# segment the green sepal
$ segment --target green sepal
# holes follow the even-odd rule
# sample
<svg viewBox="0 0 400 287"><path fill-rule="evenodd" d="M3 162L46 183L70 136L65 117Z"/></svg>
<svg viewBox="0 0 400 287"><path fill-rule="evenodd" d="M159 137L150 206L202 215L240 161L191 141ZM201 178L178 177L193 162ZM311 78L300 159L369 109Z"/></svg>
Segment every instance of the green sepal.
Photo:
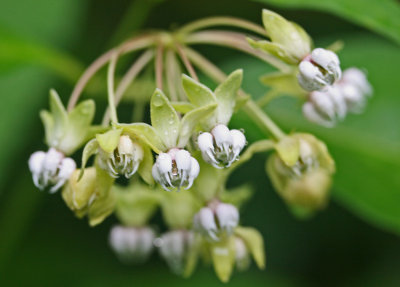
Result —
<svg viewBox="0 0 400 287"><path fill-rule="evenodd" d="M182 119L180 123L179 137L177 147L184 148L187 144L190 138L194 131L194 128L198 125L201 120L205 120L214 112L217 107L216 103L197 108L187 113Z"/></svg>
<svg viewBox="0 0 400 287"><path fill-rule="evenodd" d="M67 113L56 91L51 89L50 94L50 111L41 111L40 116L44 125L45 131L45 137L47 145L53 147L67 155L71 154L81 146L86 140L89 129L94 116L95 106L94 102L91 100L87 100L82 102L71 111L72 112Z"/></svg>
<svg viewBox="0 0 400 287"><path fill-rule="evenodd" d="M203 245L204 244L202 236L196 233L194 235L194 241L191 247L188 251L188 253L186 259L186 264L183 271L183 274L182 274L184 278L189 278L193 273L196 267L200 257Z"/></svg>
<svg viewBox="0 0 400 287"><path fill-rule="evenodd" d="M85 146L82 153L82 159L80 175L79 176L78 181L81 180L82 176L83 176L88 159L93 155L97 153L99 145L97 141L97 139L93 138L95 139L90 140Z"/></svg>
<svg viewBox="0 0 400 287"><path fill-rule="evenodd" d="M307 93L299 86L295 72L284 73L280 72L274 72L260 77L260 82L270 87L275 91L281 93L297 96L304 98Z"/></svg>
<svg viewBox="0 0 400 287"><path fill-rule="evenodd" d="M68 119L65 131L62 140L59 144L59 149L63 151L67 154L71 154L82 145L85 141L90 128L90 125L94 117L95 109L95 104L93 100L89 99L82 102L77 105L68 115Z"/></svg>
<svg viewBox="0 0 400 287"><path fill-rule="evenodd" d="M96 139L100 148L106 152L108 153L112 153L117 147L119 142L122 131L122 129L113 129L111 130L110 130L105 133L96 135Z"/></svg>
<svg viewBox="0 0 400 287"><path fill-rule="evenodd" d="M128 135L132 138L138 138L149 146L150 146L153 151L159 154L167 149L165 145L155 129L152 126L145 123L135 123L131 124L116 124L115 127L123 129L123 133Z"/></svg>
<svg viewBox="0 0 400 287"><path fill-rule="evenodd" d="M240 88L242 82L243 74L243 70L240 69L233 72L217 87L214 93L218 103L217 114L217 123L223 124L227 125L229 122L234 110L236 103L237 93Z"/></svg>
<svg viewBox="0 0 400 287"><path fill-rule="evenodd" d="M178 114L172 106L168 99L160 89L156 89L154 93L151 98L150 105L150 111L151 121L152 125L163 142L166 147L169 148L176 147L178 137L179 133L179 128L180 122Z"/></svg>
<svg viewBox="0 0 400 287"><path fill-rule="evenodd" d="M182 75L182 82L183 88L190 102L194 105L198 107L209 105L217 102L217 100L213 92L206 86L193 79L186 75Z"/></svg>
<svg viewBox="0 0 400 287"><path fill-rule="evenodd" d="M138 171L139 174L144 181L151 186L154 185L154 180L152 174L152 169L154 161L153 159L153 155L151 151L151 150L147 144L141 144L142 150L143 148L144 155L143 159L139 166Z"/></svg>
<svg viewBox="0 0 400 287"><path fill-rule="evenodd" d="M95 198L93 202L89 207L88 213L89 225L93 227L101 223L106 218L113 213L115 206L116 200L111 188L115 180L107 172L100 168L96 164L96 180L95 187L96 185L95 194Z"/></svg>
<svg viewBox="0 0 400 287"><path fill-rule="evenodd" d="M235 229L234 233L242 239L245 243L252 256L258 267L258 268L263 269L265 268L265 261L266 263L265 255L264 242L261 233L255 229L254 228L244 227L239 226Z"/></svg>
<svg viewBox="0 0 400 287"><path fill-rule="evenodd" d="M178 101L174 102L171 102L171 104L176 111L180 113L185 114L189 112L195 108L196 107L192 104L188 102L185 102Z"/></svg>
<svg viewBox="0 0 400 287"><path fill-rule="evenodd" d="M300 60L310 53L312 45L311 39L307 33L297 24L289 21L284 18L278 14L272 11L263 8L262 15L262 20L267 34L273 43L278 44L287 51L287 53L298 60Z"/></svg>
<svg viewBox="0 0 400 287"><path fill-rule="evenodd" d="M218 278L224 283L228 282L230 278L234 268L235 262L235 246L234 237L232 236L221 242L215 243L210 243L210 249L211 257L214 269Z"/></svg>
<svg viewBox="0 0 400 287"><path fill-rule="evenodd" d="M254 193L254 188L249 184L245 184L238 187L232 189L226 190L225 190L219 194L219 199L223 202L232 204L239 208L251 198Z"/></svg>
<svg viewBox="0 0 400 287"><path fill-rule="evenodd" d="M161 200L161 194L152 189L148 186L140 183L139 181L136 181L127 187L114 186L112 189L116 198L116 202L115 213L117 217L123 225L139 227L145 225L154 214Z"/></svg>
<svg viewBox="0 0 400 287"><path fill-rule="evenodd" d="M290 136L286 136L277 143L276 142L275 148L281 159L287 166L293 166L299 159L300 153L299 140L295 137Z"/></svg>
<svg viewBox="0 0 400 287"><path fill-rule="evenodd" d="M190 228L192 225L192 219L195 214L201 207L200 203L196 199L191 191L186 190L182 190L179 192L168 192L160 191L163 196L161 203L161 207L162 213L164 220L168 227L173 228L171 229Z"/></svg>
<svg viewBox="0 0 400 287"><path fill-rule="evenodd" d="M282 45L265 40L256 41L250 38L246 38L248 42L252 47L256 49L260 49L267 53L268 53L276 57L289 64L294 65L298 64L299 60L291 55Z"/></svg>

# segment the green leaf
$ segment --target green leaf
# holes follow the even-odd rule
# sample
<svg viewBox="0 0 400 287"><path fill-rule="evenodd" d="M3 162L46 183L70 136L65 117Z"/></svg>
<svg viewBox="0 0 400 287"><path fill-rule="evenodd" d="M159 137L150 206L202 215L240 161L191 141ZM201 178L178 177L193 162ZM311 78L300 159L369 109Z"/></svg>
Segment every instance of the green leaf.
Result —
<svg viewBox="0 0 400 287"><path fill-rule="evenodd" d="M242 238L253 257L257 265L260 269L264 269L265 267L265 255L264 244L262 236L260 232L253 228L243 227L238 226L235 230L235 234L240 237Z"/></svg>
<svg viewBox="0 0 400 287"><path fill-rule="evenodd" d="M41 111L40 112L40 117L42 121L44 127L45 133L45 141L47 145L50 145L51 141L53 137L53 132L55 123L51 113L49 111L43 110Z"/></svg>
<svg viewBox="0 0 400 287"><path fill-rule="evenodd" d="M215 91L215 96L218 102L217 115L217 119L218 123L228 124L233 113L236 103L237 93L240 88L243 76L243 70L239 69L234 71L227 77L225 81L218 86Z"/></svg>
<svg viewBox="0 0 400 287"><path fill-rule="evenodd" d="M98 144L102 150L103 150L108 153L111 153L117 148L122 130L120 129L113 129L101 134L97 134L96 137Z"/></svg>
<svg viewBox="0 0 400 287"><path fill-rule="evenodd" d="M310 53L312 44L310 38L306 32L298 25L287 20L278 14L272 11L263 8L262 15L262 20L267 34L270 38L273 43L278 44L285 50L288 51L289 55L294 57L298 60L300 60Z"/></svg>
<svg viewBox="0 0 400 287"><path fill-rule="evenodd" d="M184 148L187 144L191 136L195 131L195 127L200 124L202 120L206 120L212 113L217 107L217 103L212 104L195 109L187 113L182 119L180 126L179 137L177 147Z"/></svg>
<svg viewBox="0 0 400 287"><path fill-rule="evenodd" d="M146 183L150 185L154 185L154 180L152 174L152 169L154 161L153 160L153 155L151 151L151 150L147 144L141 144L142 147L144 152L144 156L142 161L139 166L138 171L139 174Z"/></svg>
<svg viewBox="0 0 400 287"><path fill-rule="evenodd" d="M215 103L216 102L216 98L213 92L206 86L186 75L182 75L182 82L183 88L190 102L194 105L199 107Z"/></svg>
<svg viewBox="0 0 400 287"><path fill-rule="evenodd" d="M165 96L161 90L156 89L151 99L150 103L151 121L152 125L156 131L159 136L162 140L167 148L177 147L176 146L179 133L179 126L180 124L179 117L166 96Z"/></svg>
<svg viewBox="0 0 400 287"><path fill-rule="evenodd" d="M283 1L279 0L256 0L256 1L275 5L280 7L287 8L306 9L326 11L362 26L363 26L392 39L400 45L400 6L398 2L394 0L326 0L322 1L318 0L287 0Z"/></svg>
<svg viewBox="0 0 400 287"><path fill-rule="evenodd" d="M97 139L93 139L86 144L82 153L82 159L80 173L78 180L79 181L82 177L84 173L87 162L89 158L93 155L97 153L99 145L97 141Z"/></svg>
<svg viewBox="0 0 400 287"><path fill-rule="evenodd" d="M211 256L213 264L214 269L219 279L224 283L228 282L230 278L234 268L235 258L235 246L234 239L235 238L231 237L225 241L217 243L211 244L210 245Z"/></svg>
<svg viewBox="0 0 400 287"><path fill-rule="evenodd" d="M156 153L160 153L166 150L167 148L153 127L147 124L143 123L135 123L131 124L116 124L115 126L123 130L123 132L133 138L137 138L141 140L151 147Z"/></svg>
<svg viewBox="0 0 400 287"><path fill-rule="evenodd" d="M202 247L203 241L203 240L201 236L202 235L196 234L194 236L194 241L191 247L190 249L189 247L188 253L186 259L186 264L184 268L183 275L184 278L189 278L193 273L197 265Z"/></svg>

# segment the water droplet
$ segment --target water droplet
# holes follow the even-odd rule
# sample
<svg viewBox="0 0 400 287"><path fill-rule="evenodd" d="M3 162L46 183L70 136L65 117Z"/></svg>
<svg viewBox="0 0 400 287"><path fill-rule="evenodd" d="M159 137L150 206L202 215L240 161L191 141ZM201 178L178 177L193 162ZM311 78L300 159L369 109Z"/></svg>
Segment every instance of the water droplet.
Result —
<svg viewBox="0 0 400 287"><path fill-rule="evenodd" d="M154 106L159 107L163 105L163 101L161 97L160 96L156 96L154 97L152 102Z"/></svg>

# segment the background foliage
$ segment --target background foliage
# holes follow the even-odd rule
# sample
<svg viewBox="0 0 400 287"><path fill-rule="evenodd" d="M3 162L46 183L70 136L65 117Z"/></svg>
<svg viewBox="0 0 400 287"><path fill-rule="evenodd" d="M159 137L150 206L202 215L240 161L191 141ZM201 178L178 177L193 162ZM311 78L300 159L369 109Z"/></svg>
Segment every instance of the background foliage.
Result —
<svg viewBox="0 0 400 287"><path fill-rule="evenodd" d="M239 171L230 184L235 185L249 180L258 188L255 197L245 208L242 223L257 227L265 237L267 252L267 271L251 270L233 277L230 284L237 287L247 283L256 286L400 286L400 240L400 128L398 67L400 63L400 10L398 2L391 0L324 1L306 0L210 1L158 0L114 1L96 0L34 0L1 0L0 13L0 129L2 133L0 145L0 286L157 286L162 284L168 286L215 286L220 285L210 269L201 268L187 281L171 274L157 256L144 266L122 266L107 247L107 233L115 219L109 219L99 227L89 228L84 220L78 221L65 206L59 195L48 196L34 189L27 166L27 158L32 151L43 148L43 130L37 113L40 109L46 107L49 87L56 87L65 102L83 68L104 51L142 28L172 28L197 18L214 15L232 15L261 23L261 8L265 7L277 10L282 15L303 25L314 38L318 46L327 45L338 39L344 40L346 46L340 55L343 67L355 66L367 69L375 93L363 115L349 117L335 129L321 129L307 123L301 118L299 102L286 97L273 103L267 110L287 131L312 131L327 143L337 163L333 199L328 208L309 221L303 222L294 219L273 190L264 172L265 155L260 155ZM255 98L262 96L266 89L258 81L258 77L272 69L250 58L227 50L199 47L228 72L239 67L245 67L244 88ZM249 141L261 138L262 134L243 114L234 117L233 126L244 126ZM99 118L105 105L105 89L86 95L96 97L100 102L97 113Z"/></svg>

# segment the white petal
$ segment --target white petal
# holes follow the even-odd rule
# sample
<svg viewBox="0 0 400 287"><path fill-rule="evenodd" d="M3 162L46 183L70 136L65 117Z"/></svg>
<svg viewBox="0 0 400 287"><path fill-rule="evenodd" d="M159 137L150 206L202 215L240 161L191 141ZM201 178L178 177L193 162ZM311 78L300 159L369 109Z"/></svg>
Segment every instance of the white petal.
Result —
<svg viewBox="0 0 400 287"><path fill-rule="evenodd" d="M34 152L30 157L28 162L29 168L32 174L40 174L42 171L43 166L46 155L46 153L42 151L36 151L38 152Z"/></svg>
<svg viewBox="0 0 400 287"><path fill-rule="evenodd" d="M218 147L226 152L226 153L229 152L229 148L232 144L232 137L229 130L227 126L220 124L219 124L212 129L211 134L213 135L215 142L217 146Z"/></svg>
<svg viewBox="0 0 400 287"><path fill-rule="evenodd" d="M61 152L59 152L55 149L54 148L50 148L46 155L44 162L44 169L52 174L55 174L64 156Z"/></svg>
<svg viewBox="0 0 400 287"><path fill-rule="evenodd" d="M232 144L235 155L233 156L237 157L240 152L244 147L246 144L246 139L244 135L241 131L234 129L230 131L233 140L233 144Z"/></svg>
<svg viewBox="0 0 400 287"><path fill-rule="evenodd" d="M201 152L204 152L215 149L214 148L213 143L213 136L210 134L212 133L204 132L199 135L197 140L198 146Z"/></svg>
<svg viewBox="0 0 400 287"><path fill-rule="evenodd" d="M198 176L200 171L200 167L198 162L195 158L191 157L191 167L188 180L188 185L186 188L186 189L190 189L194 181L197 177Z"/></svg>
<svg viewBox="0 0 400 287"><path fill-rule="evenodd" d="M157 156L156 164L161 175L168 173L172 171L172 159L170 155L166 153L160 153L158 157Z"/></svg>
<svg viewBox="0 0 400 287"><path fill-rule="evenodd" d="M121 135L119 140L118 147L118 153L122 155L126 154L131 155L133 155L134 151L134 148L133 143L129 136L125 135Z"/></svg>
<svg viewBox="0 0 400 287"><path fill-rule="evenodd" d="M221 229L225 230L230 233L238 224L239 220L239 213L236 207L230 204L221 203L217 205L215 212L218 219L219 225Z"/></svg>
<svg viewBox="0 0 400 287"><path fill-rule="evenodd" d="M309 121L326 127L332 127L335 125L335 121L333 121L329 119L327 119L317 111L312 103L308 102L305 102L302 108L303 114Z"/></svg>
<svg viewBox="0 0 400 287"><path fill-rule="evenodd" d="M191 156L189 152L183 149L176 152L175 157L175 162L178 170L181 171L186 171L187 173L190 171L191 165Z"/></svg>

